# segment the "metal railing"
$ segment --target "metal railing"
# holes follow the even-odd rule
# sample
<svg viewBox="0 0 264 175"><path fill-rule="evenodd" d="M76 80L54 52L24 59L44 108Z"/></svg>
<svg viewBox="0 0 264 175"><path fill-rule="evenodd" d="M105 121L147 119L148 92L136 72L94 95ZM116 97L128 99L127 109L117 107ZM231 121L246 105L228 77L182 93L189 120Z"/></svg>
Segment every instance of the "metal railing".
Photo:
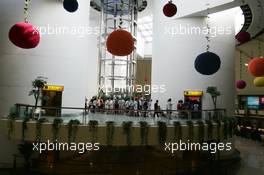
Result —
<svg viewBox="0 0 264 175"><path fill-rule="evenodd" d="M140 109L142 110L126 109L116 109L94 108L68 107L48 107L38 106L36 107L32 105L26 104L15 104L15 109L13 113L18 118L24 118L26 117L35 119L46 116L51 117L63 117L72 116L69 114L76 114L81 115L84 117L91 114L106 114L119 116L122 115L133 117L161 117L169 119L196 120L212 120L221 119L226 116L226 109L206 110L148 110Z"/></svg>

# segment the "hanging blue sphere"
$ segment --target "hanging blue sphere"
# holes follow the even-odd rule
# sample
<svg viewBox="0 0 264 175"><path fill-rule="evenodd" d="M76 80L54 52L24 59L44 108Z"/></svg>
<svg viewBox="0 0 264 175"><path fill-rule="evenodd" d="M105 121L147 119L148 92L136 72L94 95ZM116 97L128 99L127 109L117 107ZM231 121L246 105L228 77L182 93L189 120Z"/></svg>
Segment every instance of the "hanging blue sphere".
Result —
<svg viewBox="0 0 264 175"><path fill-rule="evenodd" d="M207 75L211 75L215 73L220 69L221 65L221 60L219 56L214 53L208 51L203 53L198 56L197 57L194 64L196 71L200 73L200 74Z"/></svg>
<svg viewBox="0 0 264 175"><path fill-rule="evenodd" d="M78 0L64 0L63 2L63 6L66 11L67 9L67 11L72 13L76 11L77 10L79 5L77 1Z"/></svg>

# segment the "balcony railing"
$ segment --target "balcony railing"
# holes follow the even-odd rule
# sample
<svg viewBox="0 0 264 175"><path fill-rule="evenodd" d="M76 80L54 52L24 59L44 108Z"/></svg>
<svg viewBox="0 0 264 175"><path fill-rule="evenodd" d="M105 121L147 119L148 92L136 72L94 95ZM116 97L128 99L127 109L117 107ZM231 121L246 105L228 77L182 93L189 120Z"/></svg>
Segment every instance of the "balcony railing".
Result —
<svg viewBox="0 0 264 175"><path fill-rule="evenodd" d="M34 119L38 119L44 117L51 118L56 117L60 117L64 119L78 118L81 123L87 123L87 120L94 119L94 118L98 119L103 116L105 118L112 118L115 120L122 119L122 116L128 118L135 120L151 120L155 118L159 121L160 120L164 121L177 120L220 120L224 117L226 117L226 109L206 110L144 110L122 109L115 109L93 108L69 107L49 107L37 106L35 109L35 106L26 104L16 104L12 111L12 115L19 119L28 118Z"/></svg>

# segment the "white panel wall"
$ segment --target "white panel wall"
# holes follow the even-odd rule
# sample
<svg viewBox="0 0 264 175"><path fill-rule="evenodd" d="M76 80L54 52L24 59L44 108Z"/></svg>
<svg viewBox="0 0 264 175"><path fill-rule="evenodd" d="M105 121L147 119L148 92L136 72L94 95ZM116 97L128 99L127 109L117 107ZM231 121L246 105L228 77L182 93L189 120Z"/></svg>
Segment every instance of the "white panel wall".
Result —
<svg viewBox="0 0 264 175"><path fill-rule="evenodd" d="M179 0L175 1L172 1L177 5L178 9L178 13L176 17L180 17L188 15L202 11L207 9L208 8L212 8L229 3L235 1L233 0L200 0L196 1L192 0ZM163 0L162 1L163 5L167 3L169 1Z"/></svg>
<svg viewBox="0 0 264 175"><path fill-rule="evenodd" d="M163 1L155 1L154 4L154 42L153 40L152 84L156 85L160 85L164 84L166 87L166 93L153 93L153 100L159 99L162 108L164 109L168 98L172 98L174 103L183 98L183 90L201 90L206 91L207 86L217 86L222 93L222 95L219 99L218 106L220 108L227 108L231 114L233 113L234 99L234 55L235 48L234 31L234 18L233 11L222 12L221 14L212 15L210 20L213 25L220 27L231 27L232 29L231 34L227 35L223 35L213 38L211 42L211 51L214 52L220 56L222 61L221 70L212 76L204 76L196 72L194 65L195 58L201 53L205 51L206 45L206 41L203 35L184 35L178 34L173 36L166 32L165 28L184 26L192 26L203 27L205 24L205 19L201 17L189 18L185 18L174 20L165 17L162 13ZM213 105L209 95L205 94L203 101L203 109L212 109Z"/></svg>
<svg viewBox="0 0 264 175"><path fill-rule="evenodd" d="M96 94L97 76L97 69L98 65L97 58L97 35L86 34L83 38L73 32L63 34L51 35L43 35L40 44L36 49L29 50L25 50L15 47L8 39L8 32L11 26L16 23L23 20L23 1L19 0L1 0L0 5L0 71L0 117L7 115L11 106L15 103L22 103L33 104L33 97L29 97L28 93L31 88L31 81L40 75L48 77L49 84L64 85L65 89L63 96L63 106L75 106L80 107L84 105L84 96L90 97ZM79 0L79 9L76 13L70 14L64 10L61 2L57 0L39 0L31 2L29 21L36 26L47 27L48 25L53 26L70 28L74 26L81 28L85 26L88 30L90 27L97 26L97 21L92 21L89 25L89 13L90 9L89 0ZM16 152L16 144L6 141L6 136L0 134L1 143L0 150L0 163L7 162L12 162L12 153Z"/></svg>
<svg viewBox="0 0 264 175"><path fill-rule="evenodd" d="M4 0L1 4L0 15L3 17L0 21L1 25L0 34L0 80L0 115L4 115L8 113L8 108L15 103L32 103L32 97L27 96L31 87L31 82L36 76L40 75L48 77L48 82L51 84L65 85L65 89L63 96L63 106L83 106L85 96L90 97L96 93L97 75L97 36L95 35L98 29L92 27L97 24L93 21L89 26L89 1L85 0L79 0L79 10L75 13L69 13L64 10L60 1L49 1L45 0L39 1L32 1L29 16L29 22L42 29L41 31L45 32L43 27L50 27L49 34L42 36L40 44L36 49L29 50L25 50L15 47L8 39L8 31L13 24L19 21L23 20L23 1L10 2L9 0ZM55 27L57 28L62 27L69 29L69 32L57 32L57 34L52 34ZM83 31L81 28L92 29L95 34L89 34L91 31L86 31L85 35L82 35ZM79 34L75 34L73 27L77 27Z"/></svg>

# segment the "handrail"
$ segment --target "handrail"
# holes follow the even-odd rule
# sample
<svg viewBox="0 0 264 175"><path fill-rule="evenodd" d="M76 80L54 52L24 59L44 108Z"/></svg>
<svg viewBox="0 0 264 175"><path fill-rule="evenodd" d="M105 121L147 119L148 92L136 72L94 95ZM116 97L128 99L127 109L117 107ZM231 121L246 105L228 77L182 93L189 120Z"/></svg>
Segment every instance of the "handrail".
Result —
<svg viewBox="0 0 264 175"><path fill-rule="evenodd" d="M133 109L112 109L98 108L68 107L53 107L37 106L26 104L22 104L18 103L14 105L16 106L16 111L15 116L18 118L24 117L37 118L39 119L43 114L46 116L62 117L68 113L61 114L63 109L70 110L80 110L78 114L80 114L83 118L83 122L86 123L86 117L90 114L123 115L133 117L165 117L170 120L175 118L180 119L185 119L189 120L198 119L208 120L217 119L221 119L226 116L226 109L202 110L189 110L185 109L181 110L153 110L137 109L139 110ZM35 111L38 107L40 110ZM54 111L48 111L52 109ZM21 108L26 107L23 109Z"/></svg>
<svg viewBox="0 0 264 175"><path fill-rule="evenodd" d="M50 109L56 110L65 109L82 110L102 110L108 112L106 111L113 112L111 111L122 112L132 111L145 112L178 112L206 112L217 111L221 111L226 112L226 109L219 108L217 109L196 110L185 110L187 109L179 110L147 110L141 109L137 110L131 109L104 109L106 108L100 109L93 109L78 107L53 107L37 106L26 104L24 104L16 103L15 106L30 107L35 108Z"/></svg>

